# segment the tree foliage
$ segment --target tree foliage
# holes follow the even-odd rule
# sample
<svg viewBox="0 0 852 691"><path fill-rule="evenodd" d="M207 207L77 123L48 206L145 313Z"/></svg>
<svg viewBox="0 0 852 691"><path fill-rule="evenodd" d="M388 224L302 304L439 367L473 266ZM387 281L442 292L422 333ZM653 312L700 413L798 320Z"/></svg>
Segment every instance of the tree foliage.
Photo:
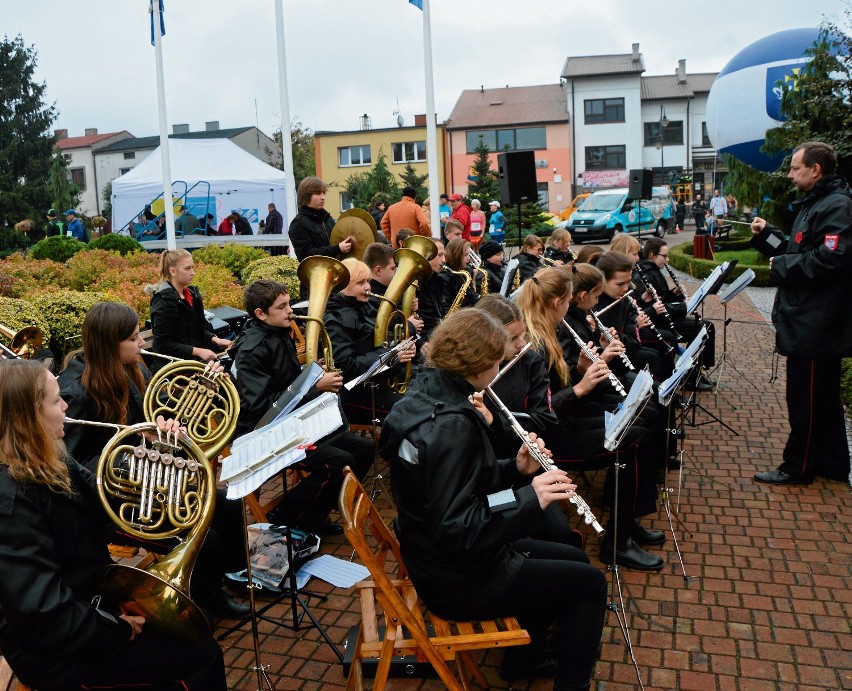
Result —
<svg viewBox="0 0 852 691"><path fill-rule="evenodd" d="M51 202L48 177L55 140L49 129L57 117L55 106L44 104L46 84L33 81L37 55L33 46L26 47L21 35L11 39L5 36L0 44L0 227L13 224L26 217L42 219Z"/></svg>
<svg viewBox="0 0 852 691"><path fill-rule="evenodd" d="M291 122L291 136L293 163L293 171L296 187L306 177L316 175L315 138L313 130L305 126L297 118ZM280 149L282 140L281 129L273 131L273 140ZM281 168L283 169L283 162Z"/></svg>
<svg viewBox="0 0 852 691"><path fill-rule="evenodd" d="M380 147L376 162L370 171L350 175L343 184L343 190L355 207L366 208L377 193L386 194L392 203L398 201L401 197L400 187L395 177L388 167L387 158Z"/></svg>
<svg viewBox="0 0 852 691"><path fill-rule="evenodd" d="M416 190L416 202L421 205L429 194L428 188L425 183L428 179L428 174L421 175L417 173L416 169L408 162L400 176L403 186L409 186Z"/></svg>
<svg viewBox="0 0 852 691"><path fill-rule="evenodd" d="M51 202L51 206L59 214L70 208L76 208L79 201L79 187L70 181L66 159L59 149L55 147L50 165L48 180ZM111 194L111 181L107 184ZM105 210L105 215L111 215L111 211L107 214Z"/></svg>
<svg viewBox="0 0 852 691"><path fill-rule="evenodd" d="M848 180L852 179L852 108L849 103L852 92L852 40L848 32L851 25L849 8L847 9L845 30L827 21L823 23L819 38L807 52L812 58L802 69L797 78L786 83L779 82L778 87L782 89L781 112L785 120L780 126L767 131L763 150L769 154L785 154L784 162L778 170L771 173L758 171L731 157L726 158L730 172L727 179L727 188L742 203L759 206L760 215L779 227L789 229L793 220L789 205L795 197L795 191L786 176L792 151L797 145L807 141L820 141L831 144L837 150L841 173Z"/></svg>
<svg viewBox="0 0 852 691"><path fill-rule="evenodd" d="M480 200L483 208L488 208L488 203L493 200L501 201L500 196L498 173L492 169L489 154L490 150L481 134L478 143L474 150L476 157L472 166L472 175L468 185L468 197Z"/></svg>

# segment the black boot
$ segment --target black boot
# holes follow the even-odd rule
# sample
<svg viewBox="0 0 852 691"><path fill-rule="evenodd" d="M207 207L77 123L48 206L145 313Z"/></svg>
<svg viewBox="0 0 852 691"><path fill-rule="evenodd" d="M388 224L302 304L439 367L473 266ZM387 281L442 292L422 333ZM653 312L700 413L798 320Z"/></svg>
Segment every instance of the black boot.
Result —
<svg viewBox="0 0 852 691"><path fill-rule="evenodd" d="M645 571L658 571L663 567L664 563L663 559L644 550L637 544L629 534L625 535L624 530L619 530L619 547L613 551L613 541L610 533L605 537L600 547L600 558L605 563L610 564L614 561L619 566L626 568Z"/></svg>

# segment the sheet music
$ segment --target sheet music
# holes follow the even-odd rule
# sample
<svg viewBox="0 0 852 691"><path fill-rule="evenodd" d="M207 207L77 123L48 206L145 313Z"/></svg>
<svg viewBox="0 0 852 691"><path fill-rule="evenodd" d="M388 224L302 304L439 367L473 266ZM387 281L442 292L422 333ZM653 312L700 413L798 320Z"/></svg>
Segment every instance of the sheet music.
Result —
<svg viewBox="0 0 852 691"><path fill-rule="evenodd" d="M276 422L294 410L309 392L320 380L324 374L324 370L315 361L304 368L304 369L297 379L288 386L282 398L289 394L292 396L282 407L280 411L269 421L264 420L269 413L269 410L261 422L267 424ZM281 398L273 405L273 409L280 403L282 403ZM259 423L261 428L263 425Z"/></svg>
<svg viewBox="0 0 852 691"><path fill-rule="evenodd" d="M692 368L694 361L691 357L681 356L677 364L670 377L660 384L658 391L658 400L664 406L669 404L673 395L679 386L683 379Z"/></svg>
<svg viewBox="0 0 852 691"><path fill-rule="evenodd" d="M694 359L707 337L707 329L705 324L685 350L681 357L688 357Z"/></svg>
<svg viewBox="0 0 852 691"><path fill-rule="evenodd" d="M710 289L722 274L724 265L720 265L715 267L711 273L704 281L699 288L691 297L687 304L687 314L692 314L697 310L700 304L707 295Z"/></svg>
<svg viewBox="0 0 852 691"><path fill-rule="evenodd" d="M369 570L362 565L324 554L305 563L296 574L314 576L331 584L336 587L345 588L351 588L357 583L369 577Z"/></svg>
<svg viewBox="0 0 852 691"><path fill-rule="evenodd" d="M372 378L391 367L400 352L405 349L412 343L420 338L416 335L400 342L390 349L371 365L366 372L343 385L347 390L351 390L360 384Z"/></svg>
<svg viewBox="0 0 852 691"><path fill-rule="evenodd" d="M242 436L232 444L231 455L223 460L220 478L228 484L227 495L229 499L241 498L260 487L265 481L287 467L306 458L305 448L340 428L343 423L335 394L325 393L276 422Z"/></svg>
<svg viewBox="0 0 852 691"><path fill-rule="evenodd" d="M647 368L638 373L631 387L627 397L620 405L615 413L605 412L604 416L605 422L605 440L604 445L607 450L614 450L619 444L623 434L643 408L645 402L650 396L653 390L653 379Z"/></svg>
<svg viewBox="0 0 852 691"><path fill-rule="evenodd" d="M719 295L721 304L725 304L735 297L750 284L756 277L752 269L747 269L732 283L723 291Z"/></svg>

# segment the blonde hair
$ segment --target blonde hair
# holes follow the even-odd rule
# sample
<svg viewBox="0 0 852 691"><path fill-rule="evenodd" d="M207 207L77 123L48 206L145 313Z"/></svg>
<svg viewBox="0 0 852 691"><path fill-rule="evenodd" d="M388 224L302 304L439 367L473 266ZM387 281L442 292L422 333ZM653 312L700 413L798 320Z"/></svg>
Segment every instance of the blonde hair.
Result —
<svg viewBox="0 0 852 691"><path fill-rule="evenodd" d="M525 236L522 246L522 252L524 252L528 249L539 246L539 245L544 246L543 241L537 235L532 234Z"/></svg>
<svg viewBox="0 0 852 691"><path fill-rule="evenodd" d="M349 272L350 279L348 285L352 285L365 279L369 279L371 275L371 271L365 263L353 257L350 257L343 260L342 264L346 267Z"/></svg>
<svg viewBox="0 0 852 691"><path fill-rule="evenodd" d="M555 245L555 243L566 239L569 245L572 239L570 232L563 228L556 228L547 239L545 245L547 247L551 247Z"/></svg>
<svg viewBox="0 0 852 691"><path fill-rule="evenodd" d="M571 274L561 268L548 267L538 270L534 277L525 283L517 301L518 306L525 319L527 336L537 350L543 351L548 361L548 368L555 368L563 387L570 382L569 371L551 314L553 300L562 300L573 293Z"/></svg>
<svg viewBox="0 0 852 691"><path fill-rule="evenodd" d="M448 316L435 328L430 337L428 361L431 366L443 369L463 377L473 376L485 371L503 359L507 341L507 335L503 325L494 317L482 310L474 308L464 308Z"/></svg>
<svg viewBox="0 0 852 691"><path fill-rule="evenodd" d="M159 261L159 271L163 280L170 281L171 278L170 269L175 267L183 260L188 259L192 259L191 253L185 249L166 250L161 253Z"/></svg>
<svg viewBox="0 0 852 691"><path fill-rule="evenodd" d="M54 492L62 494L72 494L72 488L62 442L53 438L44 424L43 404L48 376L52 376L40 361L18 359L14 360L0 360L0 464L7 466L9 477L19 483L44 485Z"/></svg>
<svg viewBox="0 0 852 691"><path fill-rule="evenodd" d="M629 255L634 251L639 252L641 249L641 244L636 238L624 233L618 233L613 239L610 244L610 251L614 251Z"/></svg>

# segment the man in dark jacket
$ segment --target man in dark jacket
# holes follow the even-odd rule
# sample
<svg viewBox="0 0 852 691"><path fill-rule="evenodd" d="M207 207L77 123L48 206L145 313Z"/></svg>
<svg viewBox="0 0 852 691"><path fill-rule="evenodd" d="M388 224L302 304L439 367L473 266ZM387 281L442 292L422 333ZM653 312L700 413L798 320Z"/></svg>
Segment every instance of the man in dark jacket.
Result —
<svg viewBox="0 0 852 691"><path fill-rule="evenodd" d="M260 280L247 287L244 293L244 306L250 317L245 329L231 352L234 357L241 408L236 430L238 436L252 431L263 416L300 374L301 369L295 347L290 335L290 319L293 313L286 287L274 281ZM272 522L294 524L305 530L323 535L342 534L342 527L327 520L329 514L336 506L345 466L350 466L360 479L364 478L372 465L374 454L373 443L368 439L346 432L342 437L309 452L306 459L296 466L309 472L289 493L286 514L282 506L270 515ZM309 395L308 400L323 392L338 392L344 380L338 371L326 372Z"/></svg>
<svg viewBox="0 0 852 691"><path fill-rule="evenodd" d="M232 210L232 215L236 216L234 223L234 233L237 235L253 235L254 232L248 219L240 213L240 210Z"/></svg>
<svg viewBox="0 0 852 691"><path fill-rule="evenodd" d="M778 288L773 309L777 353L787 357L787 378L786 391L790 432L780 468L754 475L755 481L773 484L809 484L816 475L847 482L850 474L850 459L840 392L841 359L852 355L852 312L849 307L849 297L852 292L852 196L844 179L836 174L837 158L833 148L821 142L807 142L794 149L788 177L804 197L796 202L799 212L788 239L759 216L752 221L753 245L770 257L770 275Z"/></svg>

